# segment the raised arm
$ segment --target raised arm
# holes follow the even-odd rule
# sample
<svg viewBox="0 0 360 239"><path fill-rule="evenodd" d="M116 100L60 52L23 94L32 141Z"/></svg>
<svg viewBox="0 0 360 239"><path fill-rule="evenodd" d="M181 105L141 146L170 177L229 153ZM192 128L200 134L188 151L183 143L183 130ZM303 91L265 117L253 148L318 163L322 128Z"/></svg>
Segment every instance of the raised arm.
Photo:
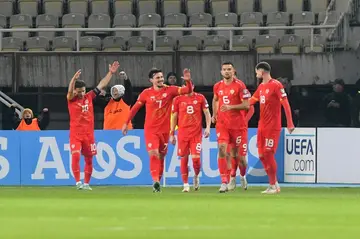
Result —
<svg viewBox="0 0 360 239"><path fill-rule="evenodd" d="M124 80L125 93L123 97L124 102L128 105L131 105L132 103L132 85L130 80L126 77Z"/></svg>
<svg viewBox="0 0 360 239"><path fill-rule="evenodd" d="M75 95L74 94L74 89L76 80L80 77L81 73L81 69L79 69L74 75L70 82L68 87L67 100L69 101L73 99Z"/></svg>
<svg viewBox="0 0 360 239"><path fill-rule="evenodd" d="M11 111L12 115L11 113L12 119L12 125L13 129L15 129L16 130L19 125L21 121L21 120L16 112L16 105L14 104L13 103L10 107Z"/></svg>
<svg viewBox="0 0 360 239"><path fill-rule="evenodd" d="M106 75L99 83L97 86L97 89L102 90L108 85L113 75L114 74L115 74L118 69L120 65L118 61L116 61L111 65L109 65L109 71Z"/></svg>
<svg viewBox="0 0 360 239"><path fill-rule="evenodd" d="M39 117L38 118L38 125L41 130L45 130L48 126L50 121L50 114L48 109L46 108L44 108L40 113Z"/></svg>
<svg viewBox="0 0 360 239"><path fill-rule="evenodd" d="M191 81L191 77L190 70L186 68L186 69L183 70L183 74L182 78L185 82L186 85L182 87L177 87L177 94L175 95L180 95L192 93L193 91L193 85Z"/></svg>

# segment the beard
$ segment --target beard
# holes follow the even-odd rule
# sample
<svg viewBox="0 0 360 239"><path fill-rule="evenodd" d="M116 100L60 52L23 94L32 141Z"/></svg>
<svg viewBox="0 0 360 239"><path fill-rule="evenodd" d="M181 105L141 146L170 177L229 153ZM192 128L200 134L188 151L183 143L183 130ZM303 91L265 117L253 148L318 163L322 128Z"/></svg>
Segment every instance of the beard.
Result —
<svg viewBox="0 0 360 239"><path fill-rule="evenodd" d="M261 77L262 78L257 78L257 84L259 85L263 82L263 78Z"/></svg>

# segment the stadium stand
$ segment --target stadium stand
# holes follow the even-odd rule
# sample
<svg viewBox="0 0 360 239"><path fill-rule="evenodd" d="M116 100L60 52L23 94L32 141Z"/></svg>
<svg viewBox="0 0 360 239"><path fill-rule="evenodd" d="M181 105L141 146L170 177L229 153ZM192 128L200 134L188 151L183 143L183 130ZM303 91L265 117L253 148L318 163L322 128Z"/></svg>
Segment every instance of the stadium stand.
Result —
<svg viewBox="0 0 360 239"><path fill-rule="evenodd" d="M3 33L3 37L11 36L21 39L25 42L32 37L46 37L49 41L51 46L47 50L57 49L53 47L55 37L64 36L73 38L76 44L77 31L66 31L66 28L90 28L95 29L90 31L85 30L79 31L79 36L97 36L104 43L107 36L115 36L106 40L108 46L111 42L122 45L116 49L125 50L134 49L136 36L145 37L146 46L153 45L155 50L158 45L160 50L169 49L178 50L179 40L186 45L193 45L199 50L209 49L210 39L222 39L226 38L225 50L230 48L234 50L240 47L235 44L246 42L245 47L240 49L256 50L260 55L263 44L270 45L272 50L266 53L282 53L290 39L295 39L290 45L296 44L296 53L307 52L305 44L311 32L310 27L320 25L336 25L338 28L328 29L313 29L314 34L321 35L321 44L324 51L328 50L330 44L333 48L343 48L347 46L342 41L344 37L342 32L344 21L350 21L344 16L344 12L348 12L348 4L341 4L341 0L213 0L92 0L70 0L66 2L59 0L45 0L41 1L27 0L8 1L4 0L0 3L0 29L32 28L47 29L42 31L22 31ZM155 32L160 42L152 45L154 31L144 30L135 31L131 30L100 30L112 28L163 28ZM213 27L219 28L240 27L250 28L246 30L235 29L232 33L235 40L230 39L230 30L210 29ZM354 18L360 18L355 14L356 9L352 9L352 22L358 22ZM89 47L95 49L108 51L112 47ZM205 30L192 30L193 27L209 28ZM166 31L166 28L183 28L178 31L170 30ZM51 32L50 28L64 28L64 31L55 30ZM309 27L300 29L290 27ZM149 51L153 48L144 47ZM352 39L351 45L356 45ZM318 37L314 42L320 41ZM266 27L274 27L267 30ZM274 44L275 39L279 40ZM182 45L179 49L184 49ZM272 36L268 38L263 36Z"/></svg>

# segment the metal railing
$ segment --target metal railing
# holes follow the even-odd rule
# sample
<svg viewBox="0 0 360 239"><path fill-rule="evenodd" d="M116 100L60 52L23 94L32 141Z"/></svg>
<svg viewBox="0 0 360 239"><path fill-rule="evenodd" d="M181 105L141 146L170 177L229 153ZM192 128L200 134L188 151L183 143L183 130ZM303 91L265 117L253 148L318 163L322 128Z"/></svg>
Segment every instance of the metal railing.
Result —
<svg viewBox="0 0 360 239"><path fill-rule="evenodd" d="M336 46L340 46L346 48L348 44L348 39L349 21L350 17L353 7L354 3L353 0L343 0L346 7L344 7L345 11L341 13L335 25L336 27L330 31L330 32L327 37L331 41L331 46L330 46L333 50ZM326 12L326 17L324 23L325 24L327 24L328 16L329 12L335 7L335 0L332 0L329 4L327 9Z"/></svg>
<svg viewBox="0 0 360 239"><path fill-rule="evenodd" d="M4 104L5 106L9 108L13 105L15 105L16 106L15 111L18 115L20 119L22 117L22 113L24 109L22 106L10 97L1 91L0 92L0 102Z"/></svg>
<svg viewBox="0 0 360 239"><path fill-rule="evenodd" d="M152 31L153 51L156 51L156 36L158 31L223 31L229 31L229 50L232 50L233 46L233 31L244 31L277 30L285 30L304 29L308 29L311 37L310 44L312 52L314 44L314 29L334 29L338 26L334 25L311 25L309 26L269 26L261 27L263 26L255 27L198 27L162 28L154 28L156 27L148 28L24 28L4 29L0 29L0 50L2 50L3 33L8 32L76 32L76 50L80 52L80 32L101 32L130 31L137 32L148 31Z"/></svg>

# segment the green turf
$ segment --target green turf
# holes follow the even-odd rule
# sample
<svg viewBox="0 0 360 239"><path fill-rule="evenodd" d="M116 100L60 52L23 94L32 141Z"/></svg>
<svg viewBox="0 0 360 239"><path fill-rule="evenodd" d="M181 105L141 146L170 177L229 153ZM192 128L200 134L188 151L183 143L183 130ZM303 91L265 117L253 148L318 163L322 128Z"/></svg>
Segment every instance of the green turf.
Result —
<svg viewBox="0 0 360 239"><path fill-rule="evenodd" d="M0 239L7 239L18 238L35 239L96 238L100 239L117 238L182 238L228 238L273 238L277 239L288 238L299 238L303 239L312 238L334 238L339 239L360 238L360 189L354 188L349 189L325 188L283 188L281 195L262 195L258 192L264 188L254 187L245 192L239 189L235 192L223 194L217 193L217 188L201 188L201 191L182 194L180 188L165 188L161 194L153 194L150 188L120 187L94 187L92 191L78 191L71 187L47 188L6 188L0 188Z"/></svg>

